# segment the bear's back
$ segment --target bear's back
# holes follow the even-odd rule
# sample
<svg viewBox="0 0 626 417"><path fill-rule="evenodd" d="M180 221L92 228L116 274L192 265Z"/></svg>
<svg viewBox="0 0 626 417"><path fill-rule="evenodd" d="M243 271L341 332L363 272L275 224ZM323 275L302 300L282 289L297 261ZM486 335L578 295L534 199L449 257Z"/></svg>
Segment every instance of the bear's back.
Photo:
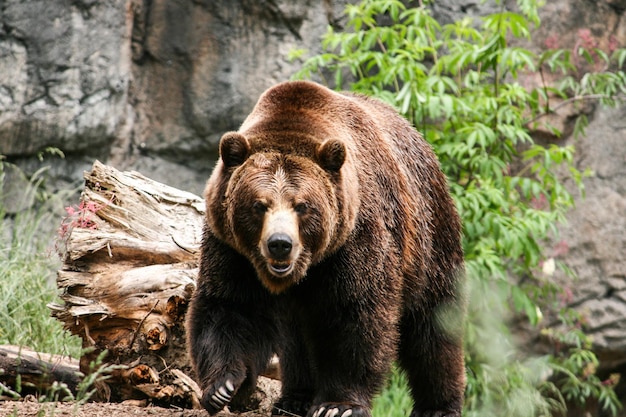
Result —
<svg viewBox="0 0 626 417"><path fill-rule="evenodd" d="M378 100L365 96L356 96L365 108L370 110L367 113L383 136L382 141L389 145L398 169L402 170L404 185L400 188L406 191L401 198L407 205L406 215L412 220L407 224L409 236L404 236L408 241L408 249L407 266L415 268L411 273L423 277L408 284L405 290L409 297L422 293L411 286L425 279L432 283L426 285L435 288L433 282L438 282L439 288L451 289L456 277L451 275L441 275L441 271L455 270L463 271L463 250L461 244L461 221L450 193L446 176L442 171L438 158L431 146L413 126L390 106Z"/></svg>
<svg viewBox="0 0 626 417"><path fill-rule="evenodd" d="M428 269L431 256L433 235L442 233L448 236L447 241L453 242L461 229L449 192L446 179L431 147L404 117L390 106L377 99L348 92L339 93L310 81L292 81L279 84L266 91L240 129L249 139L255 151L274 150L315 158L316 149L328 138L342 139L348 150L347 164L343 175L356 175L362 216L369 218L381 218L401 247L406 261L418 266L421 270Z"/></svg>

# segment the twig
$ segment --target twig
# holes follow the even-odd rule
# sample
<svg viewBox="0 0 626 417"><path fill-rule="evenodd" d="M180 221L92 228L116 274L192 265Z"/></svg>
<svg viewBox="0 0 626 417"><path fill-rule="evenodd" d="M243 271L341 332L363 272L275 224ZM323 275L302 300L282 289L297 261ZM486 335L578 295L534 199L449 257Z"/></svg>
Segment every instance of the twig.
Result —
<svg viewBox="0 0 626 417"><path fill-rule="evenodd" d="M153 312L156 308L160 301L161 300L157 300L153 307L150 310L142 319L138 325L133 335L133 337L130 343L129 348L131 350L133 346L139 332L142 326L145 321Z"/></svg>
<svg viewBox="0 0 626 417"><path fill-rule="evenodd" d="M589 95L584 95L582 96L578 95L565 100L557 105L553 108L549 110L534 117L525 123L524 126L527 126L537 120L555 112L560 108L565 106L570 103L578 101L593 100L598 100L604 98L612 98L604 94L591 94Z"/></svg>
<svg viewBox="0 0 626 417"><path fill-rule="evenodd" d="M92 345L90 346L95 346L96 344L95 340L90 336L89 327L87 323L87 321L84 321L79 319L80 322L82 322L86 340Z"/></svg>
<svg viewBox="0 0 626 417"><path fill-rule="evenodd" d="M550 98L548 92L548 88L544 75L543 68L541 65L539 68L539 72L541 79L544 92L544 93L546 97L546 103L544 112L546 114L550 112Z"/></svg>
<svg viewBox="0 0 626 417"><path fill-rule="evenodd" d="M293 413L275 406L271 408L273 408L273 411L276 411L284 414L281 415L285 415L295 417L303 417L297 414Z"/></svg>
<svg viewBox="0 0 626 417"><path fill-rule="evenodd" d="M185 247L178 242L176 240L174 236L170 236L173 243L178 247L184 251L190 254L194 255L198 253L197 251L194 251Z"/></svg>

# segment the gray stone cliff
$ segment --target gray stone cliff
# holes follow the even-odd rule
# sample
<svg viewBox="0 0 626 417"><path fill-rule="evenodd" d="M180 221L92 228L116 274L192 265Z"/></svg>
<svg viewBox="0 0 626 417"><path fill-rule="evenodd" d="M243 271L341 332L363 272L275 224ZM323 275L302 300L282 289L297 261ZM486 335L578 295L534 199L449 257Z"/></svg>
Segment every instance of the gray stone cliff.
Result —
<svg viewBox="0 0 626 417"><path fill-rule="evenodd" d="M80 174L95 157L123 169L135 169L157 180L200 194L205 180L216 157L215 145L224 131L237 129L261 92L275 83L288 79L299 67L288 59L289 53L297 47L319 52L320 39L329 24L338 24L345 2L315 1L198 0L194 1L90 0L1 0L0 5L0 153L23 166L36 162L31 157L48 146L59 147L67 155L54 174L69 181L80 179Z"/></svg>

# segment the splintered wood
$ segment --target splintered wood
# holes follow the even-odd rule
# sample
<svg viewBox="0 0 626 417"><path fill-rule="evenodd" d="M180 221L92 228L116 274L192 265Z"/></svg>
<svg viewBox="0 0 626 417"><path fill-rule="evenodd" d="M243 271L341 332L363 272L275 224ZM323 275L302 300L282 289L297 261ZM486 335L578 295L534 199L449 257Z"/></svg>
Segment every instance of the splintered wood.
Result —
<svg viewBox="0 0 626 417"><path fill-rule="evenodd" d="M60 251L64 262L56 279L63 303L50 306L54 316L63 322L66 328L82 338L84 348L94 348L80 359L80 368L83 373L90 372L90 364L103 349L109 351L105 362L127 366L113 372L111 378L98 385L99 400L114 401L142 399L184 407L198 406L200 391L194 382L185 346L184 320L187 304L195 288L205 203L201 198L156 182L134 172L121 172L96 161L91 172L85 173L85 186L79 206L70 209L62 227L64 242Z"/></svg>

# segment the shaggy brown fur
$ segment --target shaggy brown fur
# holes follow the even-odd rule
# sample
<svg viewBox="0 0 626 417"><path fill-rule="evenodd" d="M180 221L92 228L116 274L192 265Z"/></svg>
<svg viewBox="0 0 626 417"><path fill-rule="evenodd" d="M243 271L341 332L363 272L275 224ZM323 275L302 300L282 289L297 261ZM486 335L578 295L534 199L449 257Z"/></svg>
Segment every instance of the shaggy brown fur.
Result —
<svg viewBox="0 0 626 417"><path fill-rule="evenodd" d="M463 309L462 285L463 265L459 219L437 160L430 147L412 127L391 108L378 101L363 96L337 93L311 82L287 82L266 91L238 132L225 133L220 143L220 158L206 188L207 217L198 284L188 315L189 347L203 392L203 406L213 414L229 403L244 383L252 384L274 351L281 356L283 391L275 411L320 416L337 411L337 416L369 416L372 396L379 391L395 357L407 374L415 404L412 416L460 416L465 381L461 333Z"/></svg>

